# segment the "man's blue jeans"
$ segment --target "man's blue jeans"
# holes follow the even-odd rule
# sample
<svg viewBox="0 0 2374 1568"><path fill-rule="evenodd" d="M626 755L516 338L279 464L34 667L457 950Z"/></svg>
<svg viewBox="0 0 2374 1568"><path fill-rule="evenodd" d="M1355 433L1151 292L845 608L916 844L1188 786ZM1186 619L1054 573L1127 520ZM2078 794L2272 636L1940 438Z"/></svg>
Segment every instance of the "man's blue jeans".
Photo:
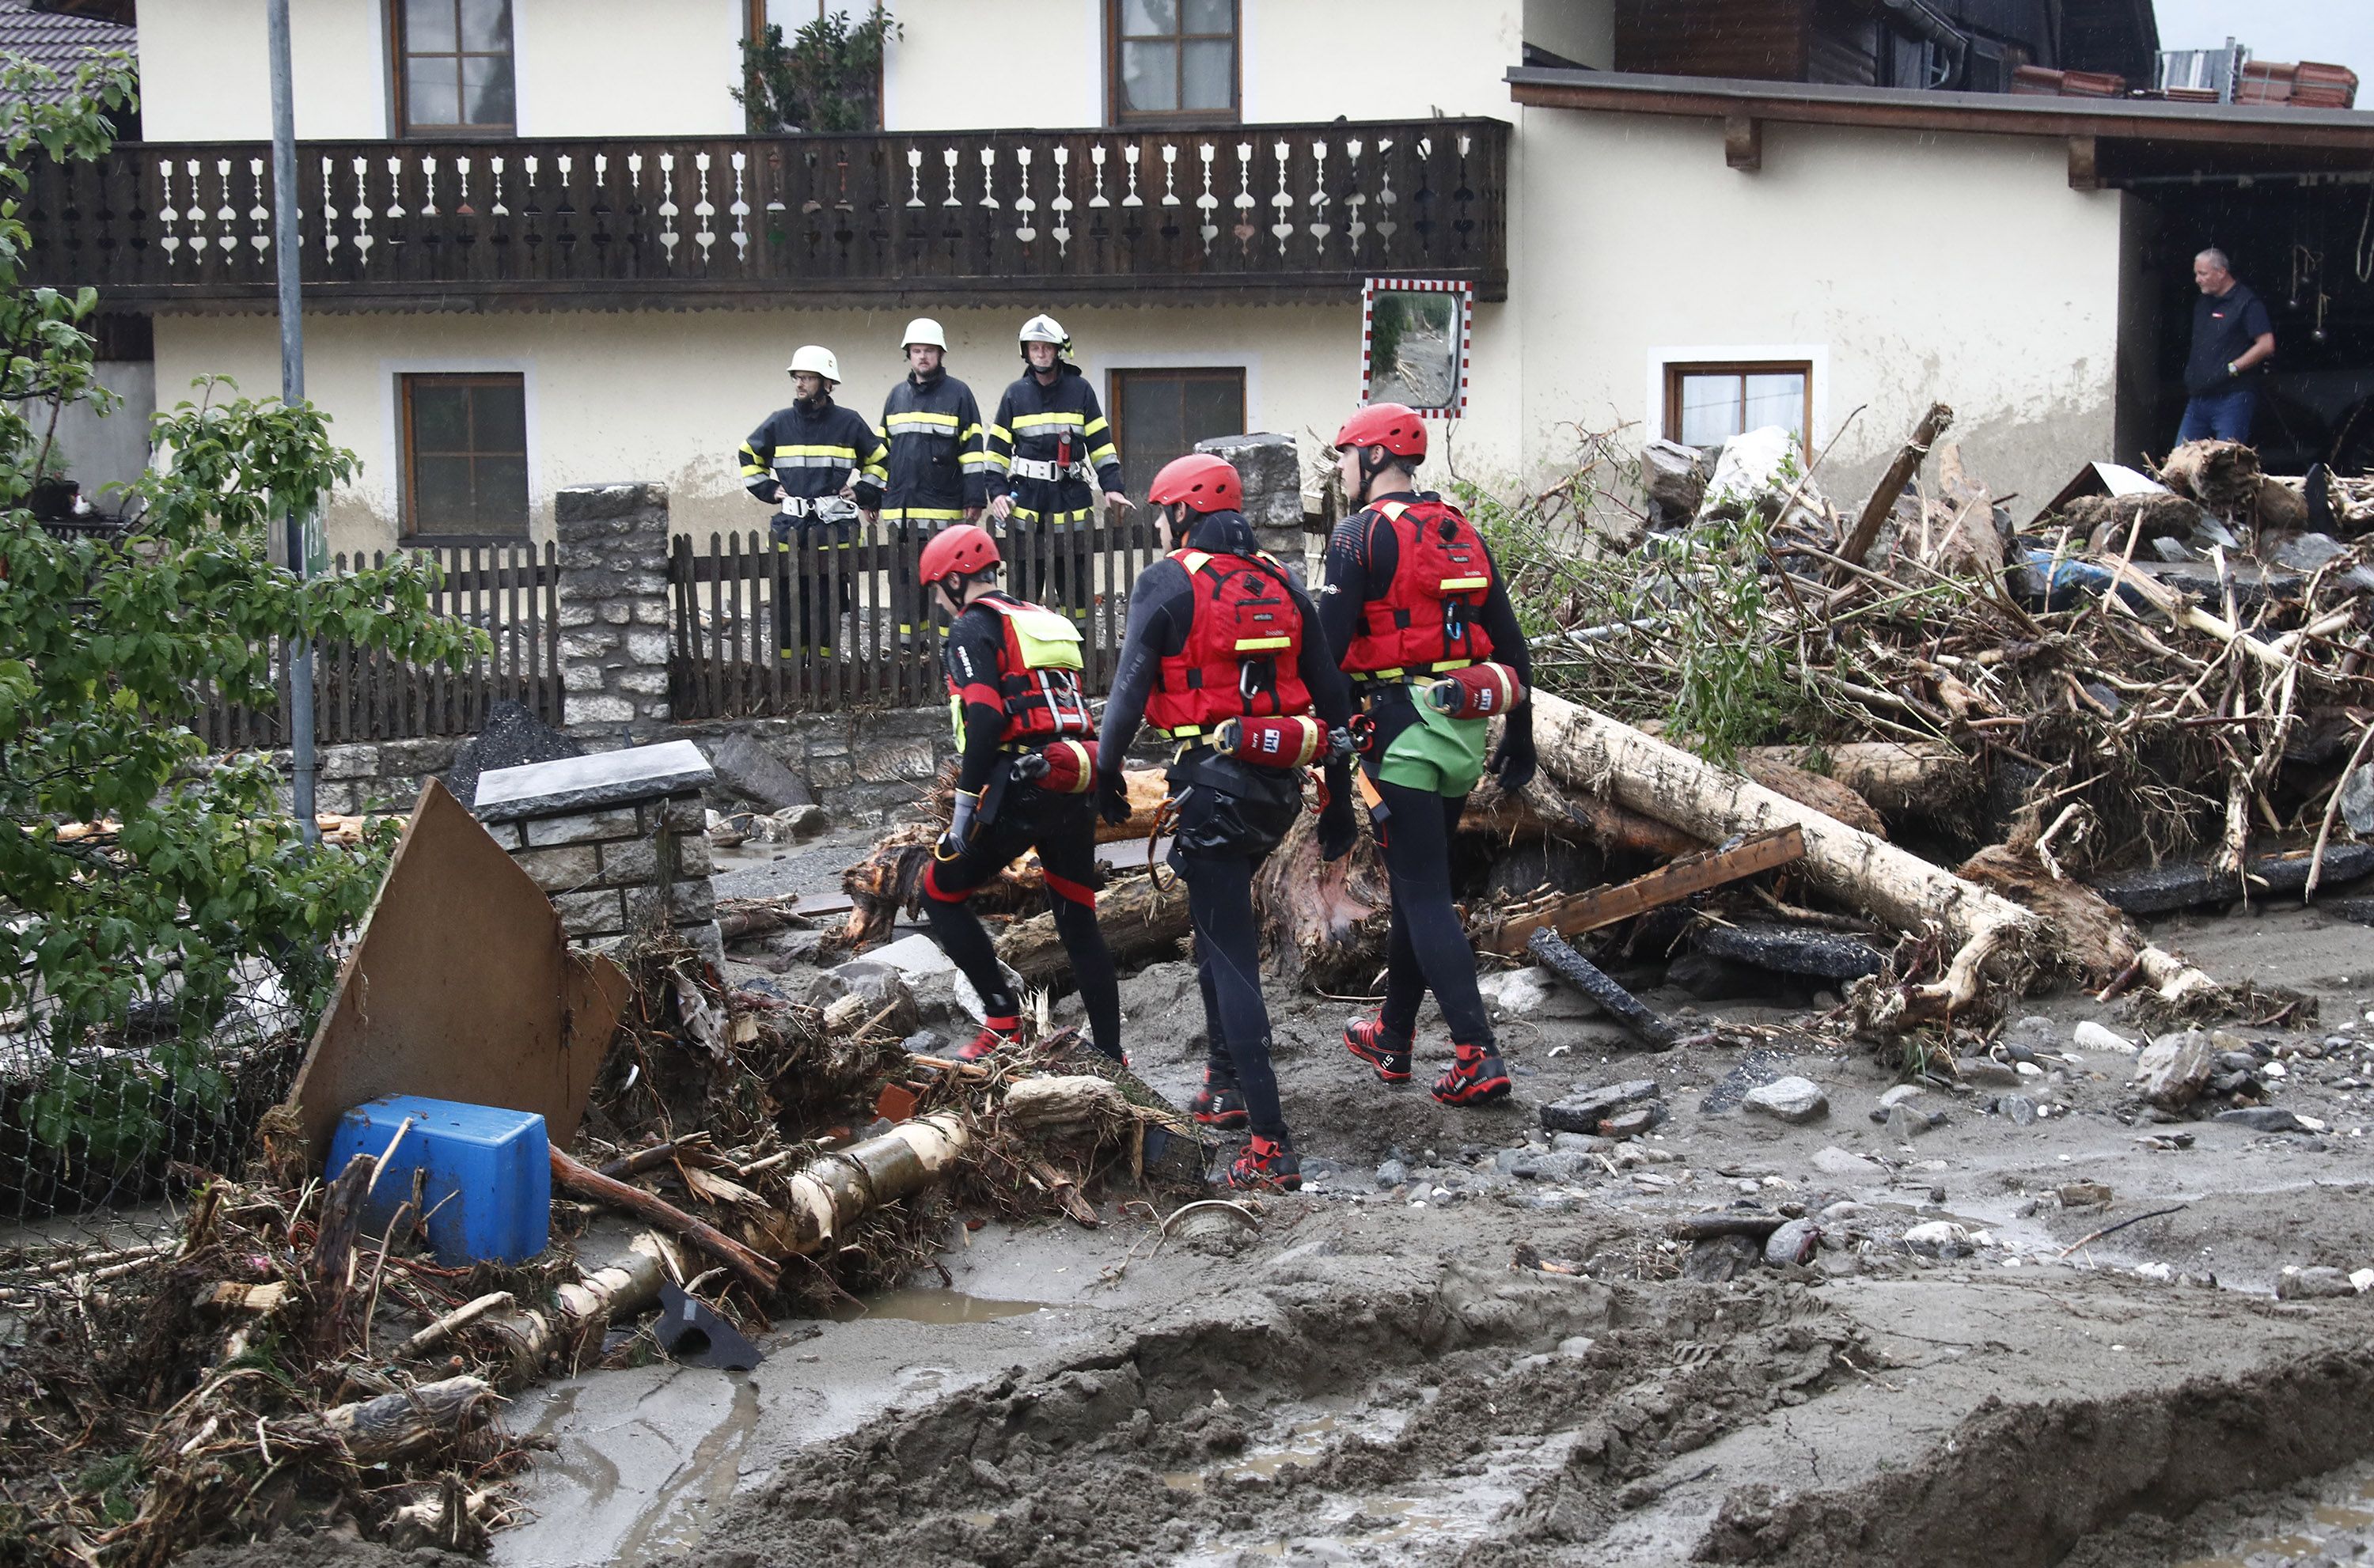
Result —
<svg viewBox="0 0 2374 1568"><path fill-rule="evenodd" d="M2250 439L2258 394L2256 386L2245 385L2215 393L2192 396L2187 403L2177 439L2180 445L2199 439L2215 439L2247 443Z"/></svg>

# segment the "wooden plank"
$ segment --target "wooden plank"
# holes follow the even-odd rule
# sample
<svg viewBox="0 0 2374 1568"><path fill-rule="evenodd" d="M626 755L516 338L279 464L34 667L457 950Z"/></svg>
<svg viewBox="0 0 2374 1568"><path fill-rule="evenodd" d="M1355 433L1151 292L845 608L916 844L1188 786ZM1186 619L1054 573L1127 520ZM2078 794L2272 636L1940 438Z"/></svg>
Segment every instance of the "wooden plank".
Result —
<svg viewBox="0 0 2374 1568"><path fill-rule="evenodd" d="M1630 882L1594 889L1534 907L1514 910L1477 935L1477 947L1504 954L1522 954L1534 931L1545 929L1569 937L1607 926L1717 886L1802 860L1805 851L1802 829L1792 825L1746 837L1735 847L1684 857Z"/></svg>

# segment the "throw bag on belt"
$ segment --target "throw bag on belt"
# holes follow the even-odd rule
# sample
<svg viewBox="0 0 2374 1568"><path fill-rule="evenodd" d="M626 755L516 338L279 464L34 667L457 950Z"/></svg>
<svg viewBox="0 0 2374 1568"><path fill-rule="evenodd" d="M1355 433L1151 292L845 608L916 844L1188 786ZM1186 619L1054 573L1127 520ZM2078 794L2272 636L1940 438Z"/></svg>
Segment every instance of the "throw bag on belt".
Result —
<svg viewBox="0 0 2374 1568"><path fill-rule="evenodd" d="M1033 755L1044 763L1043 771L1035 771L1034 782L1044 791L1059 794L1082 794L1093 786L1096 766L1098 743L1094 740L1065 739L1051 743Z"/></svg>
<svg viewBox="0 0 2374 1568"><path fill-rule="evenodd" d="M1451 673L1428 684L1426 698L1447 716L1458 720L1483 719L1505 713L1524 700L1526 693L1514 670L1504 664L1487 661Z"/></svg>
<svg viewBox="0 0 2374 1568"><path fill-rule="evenodd" d="M1315 764L1328 749L1328 728L1314 716L1300 716L1230 719L1217 727L1213 735L1214 747L1220 755L1260 766L1295 769Z"/></svg>

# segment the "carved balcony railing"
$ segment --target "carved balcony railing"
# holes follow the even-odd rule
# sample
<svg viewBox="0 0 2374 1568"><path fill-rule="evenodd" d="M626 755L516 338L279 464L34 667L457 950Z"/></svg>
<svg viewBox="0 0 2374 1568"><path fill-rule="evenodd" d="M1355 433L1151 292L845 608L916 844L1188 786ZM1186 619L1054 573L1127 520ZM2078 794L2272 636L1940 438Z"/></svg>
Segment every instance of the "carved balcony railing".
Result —
<svg viewBox="0 0 2374 1568"><path fill-rule="evenodd" d="M974 302L1036 302L1089 296L1342 298L1378 274L1468 280L1482 299L1505 298L1509 125L1487 119L1249 126L1201 132L1017 131L834 136L303 143L298 148L302 282L309 309L672 308L783 298L852 303L957 298ZM130 143L100 162L41 166L25 201L38 282L96 286L112 307L203 310L267 309L276 285L268 146L251 143Z"/></svg>

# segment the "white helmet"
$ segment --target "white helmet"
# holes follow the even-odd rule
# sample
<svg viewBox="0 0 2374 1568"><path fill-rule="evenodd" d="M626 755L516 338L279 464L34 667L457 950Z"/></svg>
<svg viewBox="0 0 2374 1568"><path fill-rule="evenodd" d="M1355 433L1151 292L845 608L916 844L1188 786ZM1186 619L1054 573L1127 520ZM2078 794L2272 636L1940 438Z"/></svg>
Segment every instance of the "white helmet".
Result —
<svg viewBox="0 0 2374 1568"><path fill-rule="evenodd" d="M902 341L902 349L919 344L939 347L945 351L947 345L942 327L936 321L927 318L917 318L907 324Z"/></svg>
<svg viewBox="0 0 2374 1568"><path fill-rule="evenodd" d="M802 372L815 373L836 384L840 380L836 356L822 345L807 345L796 350L787 371L795 375Z"/></svg>
<svg viewBox="0 0 2374 1568"><path fill-rule="evenodd" d="M1018 344L1046 343L1057 345L1059 357L1068 357L1071 349L1071 340L1060 324L1052 316L1043 313L1033 316L1024 323L1018 334Z"/></svg>

